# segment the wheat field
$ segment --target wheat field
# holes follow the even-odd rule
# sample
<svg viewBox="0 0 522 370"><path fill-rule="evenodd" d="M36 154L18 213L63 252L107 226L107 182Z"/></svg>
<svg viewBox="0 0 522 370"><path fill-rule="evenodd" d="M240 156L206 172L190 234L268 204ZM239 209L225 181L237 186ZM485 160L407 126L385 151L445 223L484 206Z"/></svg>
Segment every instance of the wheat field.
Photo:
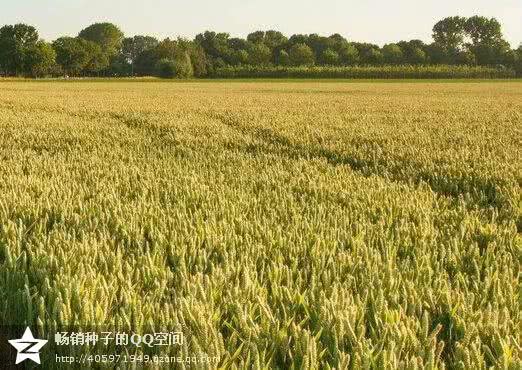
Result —
<svg viewBox="0 0 522 370"><path fill-rule="evenodd" d="M522 242L522 82L493 82L277 82L15 82L0 82L0 325L30 325L42 337L69 326L80 328L108 326L123 330L148 331L174 327L185 335L183 346L161 349L172 354L204 354L220 358L216 364L178 364L178 368L381 369L519 369L522 363L520 266ZM42 361L51 358L51 344Z"/></svg>

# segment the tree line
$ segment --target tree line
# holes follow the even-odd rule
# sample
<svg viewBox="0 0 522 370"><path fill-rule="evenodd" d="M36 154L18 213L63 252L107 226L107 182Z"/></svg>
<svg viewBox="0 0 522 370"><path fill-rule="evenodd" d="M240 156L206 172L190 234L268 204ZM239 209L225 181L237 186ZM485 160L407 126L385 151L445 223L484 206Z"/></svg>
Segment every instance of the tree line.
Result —
<svg viewBox="0 0 522 370"><path fill-rule="evenodd" d="M245 38L232 37L227 33L206 32L199 34L192 40L181 38L160 40L151 36L141 35L126 37L116 25L109 23L96 23L85 28L75 37L61 37L50 43L40 39L36 28L27 24L6 25L0 28L0 72L5 76L29 76L34 77L57 76L157 76L168 78L212 77L219 69L242 66L252 70L270 67L345 66L441 65L490 66L509 68L522 74L522 45L517 49L512 49L502 34L501 24L494 18L475 16L468 18L455 16L446 18L436 23L433 29L433 42L428 44L420 40L401 41L380 47L374 44L349 41L341 35L321 36L317 34L296 34L288 37L275 30L252 32Z"/></svg>

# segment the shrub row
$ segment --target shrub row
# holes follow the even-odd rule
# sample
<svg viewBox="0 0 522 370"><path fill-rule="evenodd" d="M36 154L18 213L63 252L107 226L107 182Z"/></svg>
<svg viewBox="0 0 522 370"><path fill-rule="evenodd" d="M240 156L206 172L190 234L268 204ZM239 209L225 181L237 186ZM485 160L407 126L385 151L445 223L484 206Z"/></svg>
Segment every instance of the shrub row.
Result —
<svg viewBox="0 0 522 370"><path fill-rule="evenodd" d="M316 66L312 67L277 67L229 66L216 69L211 75L212 78L334 78L357 79L447 79L457 78L461 79L476 78L488 79L497 78L512 78L516 77L515 71L507 68L500 67L466 66L443 65L423 66L406 65L402 66L392 66L382 66L320 67Z"/></svg>

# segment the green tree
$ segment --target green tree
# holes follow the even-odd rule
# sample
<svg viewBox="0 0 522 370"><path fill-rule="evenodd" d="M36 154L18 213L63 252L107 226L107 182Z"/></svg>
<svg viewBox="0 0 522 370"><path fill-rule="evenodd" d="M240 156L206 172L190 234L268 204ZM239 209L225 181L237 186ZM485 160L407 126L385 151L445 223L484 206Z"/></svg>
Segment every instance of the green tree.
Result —
<svg viewBox="0 0 522 370"><path fill-rule="evenodd" d="M184 79L188 78L193 77L193 69L191 61L188 52L184 52L177 55L173 59L165 58L160 59L157 64L156 68L158 76L162 78L177 78Z"/></svg>
<svg viewBox="0 0 522 370"><path fill-rule="evenodd" d="M175 78L176 76L176 64L172 59L164 58L157 62L157 66L156 67L157 71L157 75L162 78Z"/></svg>
<svg viewBox="0 0 522 370"><path fill-rule="evenodd" d="M111 23L95 23L82 30L78 36L83 39L93 42L100 46L102 52L111 57L115 55L120 51L124 37L123 32L115 25Z"/></svg>
<svg viewBox="0 0 522 370"><path fill-rule="evenodd" d="M173 60L183 51L177 40L173 40L169 38L166 38L159 43L156 47L156 52L158 59L168 59Z"/></svg>
<svg viewBox="0 0 522 370"><path fill-rule="evenodd" d="M192 42L190 47L188 51L192 66L193 70L194 77L202 77L206 76L208 72L207 69L207 58L202 47Z"/></svg>
<svg viewBox="0 0 522 370"><path fill-rule="evenodd" d="M144 51L137 56L134 65L134 74L138 76L152 76L156 74L156 67L159 59L155 48L153 49L149 49Z"/></svg>
<svg viewBox="0 0 522 370"><path fill-rule="evenodd" d="M277 48L282 48L288 41L287 37L282 34L281 32L273 30L268 30L265 34L264 40L264 44L270 48L272 50L279 49Z"/></svg>
<svg viewBox="0 0 522 370"><path fill-rule="evenodd" d="M315 57L313 52L311 48L305 44L297 43L290 48L289 53L290 63L295 66L310 66L315 64Z"/></svg>
<svg viewBox="0 0 522 370"><path fill-rule="evenodd" d="M433 29L433 37L434 41L451 54L456 54L463 46L465 35L466 18L457 16L452 17L448 17L436 23Z"/></svg>
<svg viewBox="0 0 522 370"><path fill-rule="evenodd" d="M288 66L291 64L290 57L287 51L285 50L280 50L278 54L276 64L282 66Z"/></svg>
<svg viewBox="0 0 522 370"><path fill-rule="evenodd" d="M177 56L176 56L175 60L176 68L176 77L185 79L190 78L194 76L194 72L189 54L187 51L186 51L181 54Z"/></svg>
<svg viewBox="0 0 522 370"><path fill-rule="evenodd" d="M478 16L473 16L467 20L464 27L467 34L471 41L471 43L467 45L469 50L476 56L477 63L481 65L489 65L509 63L509 57L511 50L509 43L504 40L500 23L494 18L489 18Z"/></svg>
<svg viewBox="0 0 522 370"><path fill-rule="evenodd" d="M427 55L425 51L421 48L415 47L417 48L412 49L407 59L409 64L417 65L420 64L425 64L427 59Z"/></svg>
<svg viewBox="0 0 522 370"><path fill-rule="evenodd" d="M134 73L134 68L136 60L140 54L147 50L151 50L157 46L159 42L156 38L149 36L136 35L136 36L123 39L121 53L123 57L123 61L126 61L130 66L132 76Z"/></svg>
<svg viewBox="0 0 522 370"><path fill-rule="evenodd" d="M243 49L239 49L241 50L235 50L233 53L233 59L232 64L235 65L242 65L249 64L250 57L248 51Z"/></svg>
<svg viewBox="0 0 522 370"><path fill-rule="evenodd" d="M264 43L265 39L265 32L263 31L256 31L247 35L247 41L253 44L255 44Z"/></svg>
<svg viewBox="0 0 522 370"><path fill-rule="evenodd" d="M412 40L408 41L401 41L396 44L402 49L403 55L403 62L407 64L411 64L415 65L422 64L426 63L427 59L427 55L426 51L427 47L422 40Z"/></svg>
<svg viewBox="0 0 522 370"><path fill-rule="evenodd" d="M375 48L369 48L363 53L362 58L364 63L372 65L379 65L383 63L384 61L384 57L382 53L379 49Z"/></svg>
<svg viewBox="0 0 522 370"><path fill-rule="evenodd" d="M303 44L307 45L309 40L309 39L308 35L300 34L293 34L289 39L287 43L287 47L290 49L293 46L297 44Z"/></svg>
<svg viewBox="0 0 522 370"><path fill-rule="evenodd" d="M450 63L450 56L447 49L438 43L435 42L427 46L426 51L427 49L427 61L431 64L441 64Z"/></svg>
<svg viewBox="0 0 522 370"><path fill-rule="evenodd" d="M335 50L331 48L326 48L328 49L324 50L321 56L321 63L325 65L327 65L334 66L339 64L340 59L339 54Z"/></svg>
<svg viewBox="0 0 522 370"><path fill-rule="evenodd" d="M230 37L228 33L219 33L208 31L203 32L205 33L199 34L195 37L195 42L202 47L208 57L209 67L213 68L225 65L231 61L233 48L232 50L229 46L229 41Z"/></svg>
<svg viewBox="0 0 522 370"><path fill-rule="evenodd" d="M383 62L383 58L382 54L378 45L367 43L351 42L353 43L349 43L358 50L359 56L359 62L362 64L380 64Z"/></svg>
<svg viewBox="0 0 522 370"><path fill-rule="evenodd" d="M262 43L256 43L251 46L248 52L248 60L249 64L256 66L265 66L270 64L272 57L271 49Z"/></svg>
<svg viewBox="0 0 522 370"><path fill-rule="evenodd" d="M244 39L238 38L230 38L228 41L228 48L235 51L242 50L247 50L251 47L252 43Z"/></svg>
<svg viewBox="0 0 522 370"><path fill-rule="evenodd" d="M14 25L7 25L0 28L0 65L5 75L19 75L27 70L25 63L27 59L27 55L36 45L38 41L38 33L34 27L24 24L18 24Z"/></svg>
<svg viewBox="0 0 522 370"><path fill-rule="evenodd" d="M108 67L109 61L107 56L98 44L81 38L61 37L53 42L53 47L56 53L56 61L62 68L65 73L72 76L76 76L83 73L86 74L97 74L104 69Z"/></svg>
<svg viewBox="0 0 522 370"><path fill-rule="evenodd" d="M55 69L56 63L56 53L51 44L47 43L41 39L32 47L28 49L26 56L26 60L25 64L26 72L33 77L41 77L46 76L52 74Z"/></svg>
<svg viewBox="0 0 522 370"><path fill-rule="evenodd" d="M471 40L473 45L486 44L492 44L497 43L503 41L503 37L501 28L501 24L494 18L489 19L485 17L479 16L474 16L467 19L464 25L464 29L467 34Z"/></svg>
<svg viewBox="0 0 522 370"><path fill-rule="evenodd" d="M207 59L203 49L200 45L191 40L183 38L178 38L177 41L178 50L175 57L177 57L184 54L188 55L192 70L190 73L190 77L196 76L197 77L202 77L207 75Z"/></svg>
<svg viewBox="0 0 522 370"><path fill-rule="evenodd" d="M404 62L404 57L403 52L400 46L396 44L388 44L383 47L382 52L385 63L390 64L396 64L394 65L400 64Z"/></svg>
<svg viewBox="0 0 522 370"><path fill-rule="evenodd" d="M52 45L56 53L56 60L66 74L73 76L78 75L84 68L90 60L90 56L88 50L86 50L81 42L78 38L68 37L61 37L54 41Z"/></svg>
<svg viewBox="0 0 522 370"><path fill-rule="evenodd" d="M89 57L87 64L84 66L83 73L89 75L98 75L107 68L109 67L110 60L108 54L104 52L100 45L90 41L82 39L79 39L80 44L83 49L86 50L87 54Z"/></svg>
<svg viewBox="0 0 522 370"><path fill-rule="evenodd" d="M522 77L522 43L517 50L515 52L514 64L516 72L517 72L517 76Z"/></svg>
<svg viewBox="0 0 522 370"><path fill-rule="evenodd" d="M335 34L328 36L330 48L331 47L338 52L344 47L348 45L349 45L348 41L341 35L337 33Z"/></svg>
<svg viewBox="0 0 522 370"><path fill-rule="evenodd" d="M357 48L351 44L347 44L347 45L342 46L339 52L340 60L343 65L356 65L360 60L359 52Z"/></svg>
<svg viewBox="0 0 522 370"><path fill-rule="evenodd" d="M456 63L462 65L467 65L471 66L477 64L477 60L476 57L473 52L472 52L468 50L463 50L458 53L456 57Z"/></svg>
<svg viewBox="0 0 522 370"><path fill-rule="evenodd" d="M475 45L470 46L470 50L476 57L477 63L480 65L488 65L505 64L509 60L510 48L509 44L505 41L495 43L486 43Z"/></svg>
<svg viewBox="0 0 522 370"><path fill-rule="evenodd" d="M321 63L321 58L324 52L328 49L334 49L334 40L327 37L322 36L315 34L310 34L308 37L307 45L311 48L314 53L316 59Z"/></svg>

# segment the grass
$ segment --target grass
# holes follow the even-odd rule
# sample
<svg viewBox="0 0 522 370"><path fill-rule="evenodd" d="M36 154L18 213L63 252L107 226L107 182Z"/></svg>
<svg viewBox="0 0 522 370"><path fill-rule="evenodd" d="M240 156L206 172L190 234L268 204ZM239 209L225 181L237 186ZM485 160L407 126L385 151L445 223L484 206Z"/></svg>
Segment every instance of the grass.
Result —
<svg viewBox="0 0 522 370"><path fill-rule="evenodd" d="M407 83L241 82L134 83L48 82L11 82L0 83L0 325L29 325L43 337L69 327L144 332L175 330L184 332L184 346L161 347L162 353L179 356L204 354L219 357L219 366L226 368L465 368L518 368L521 363L520 261L522 222L522 82L466 84ZM56 347L51 343L41 355L46 368L64 366L53 362L53 354L125 353L120 347ZM214 367L206 363L186 367Z"/></svg>

